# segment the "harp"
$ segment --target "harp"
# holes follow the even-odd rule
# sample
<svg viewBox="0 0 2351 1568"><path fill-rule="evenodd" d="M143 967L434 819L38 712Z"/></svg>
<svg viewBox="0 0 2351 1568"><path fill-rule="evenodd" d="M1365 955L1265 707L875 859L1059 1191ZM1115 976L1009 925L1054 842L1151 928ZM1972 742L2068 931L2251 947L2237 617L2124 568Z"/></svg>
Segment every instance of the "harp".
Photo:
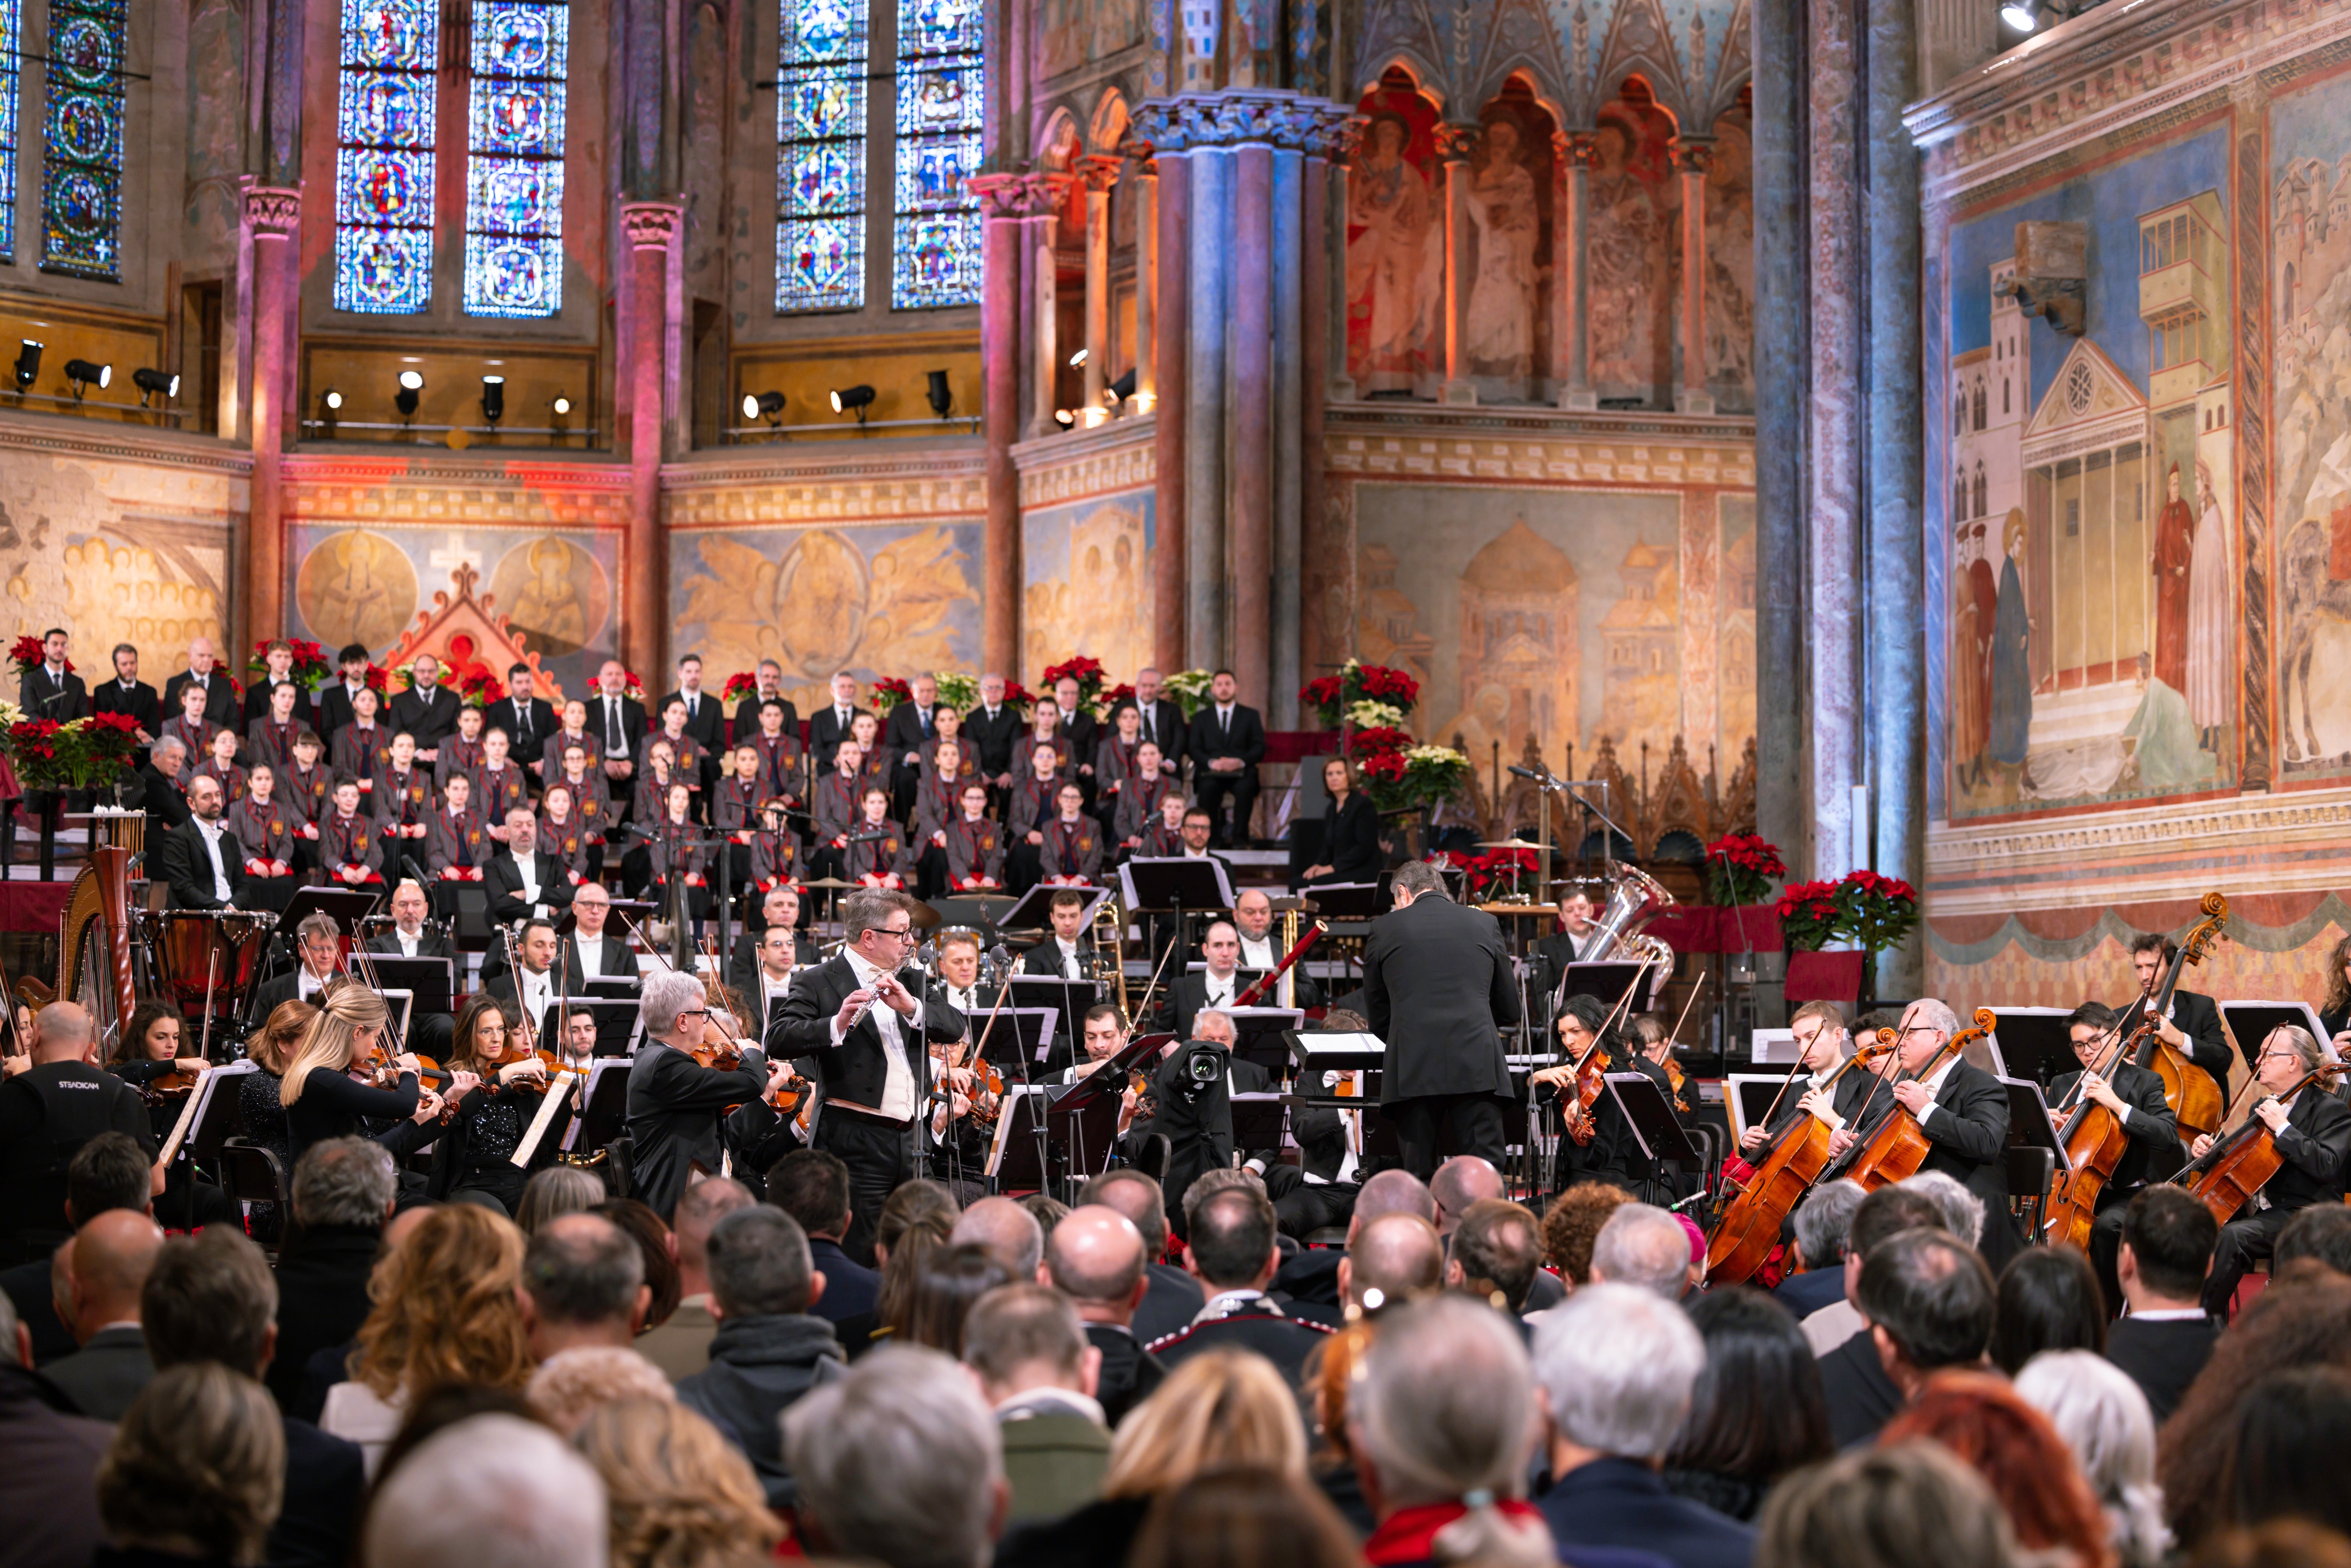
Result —
<svg viewBox="0 0 2351 1568"><path fill-rule="evenodd" d="M36 1009L61 999L76 1002L89 1010L98 1040L110 1040L126 1025L136 1008L131 960L130 867L134 851L119 845L98 848L74 879L60 923L58 965L49 984L29 976L18 978L17 998Z"/></svg>

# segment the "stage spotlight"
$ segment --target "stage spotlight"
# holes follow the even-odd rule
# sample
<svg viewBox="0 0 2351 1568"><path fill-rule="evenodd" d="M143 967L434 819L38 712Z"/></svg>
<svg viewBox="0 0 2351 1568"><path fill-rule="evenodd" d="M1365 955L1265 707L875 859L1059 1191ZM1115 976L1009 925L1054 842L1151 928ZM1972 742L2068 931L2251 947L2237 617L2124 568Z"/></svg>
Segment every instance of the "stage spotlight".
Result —
<svg viewBox="0 0 2351 1568"><path fill-rule="evenodd" d="M1999 8L2000 19L2013 30L2029 33L2035 30L2038 19L2036 7L2032 0L2003 0Z"/></svg>
<svg viewBox="0 0 2351 1568"><path fill-rule="evenodd" d="M836 413L853 412L861 426L866 422L868 409L875 399L875 390L870 385L861 384L831 391L830 400L831 408Z"/></svg>
<svg viewBox="0 0 2351 1568"><path fill-rule="evenodd" d="M343 404L343 397L340 392L330 387L322 392L319 398L320 410L317 423L322 429L322 438L332 439L336 437L339 413Z"/></svg>
<svg viewBox="0 0 2351 1568"><path fill-rule="evenodd" d="M772 424L778 423L788 402L785 394L772 390L756 393L746 392L741 402L741 412L746 424L763 417Z"/></svg>
<svg viewBox="0 0 2351 1568"><path fill-rule="evenodd" d="M111 364L97 362L74 358L66 361L65 373L77 401L81 399L88 385L93 382L103 391L110 384Z"/></svg>
<svg viewBox="0 0 2351 1568"><path fill-rule="evenodd" d="M1060 409L1055 411L1053 417L1060 428L1066 431L1074 427L1076 423L1075 414L1069 409Z"/></svg>
<svg viewBox="0 0 2351 1568"><path fill-rule="evenodd" d="M1132 368L1104 389L1104 402L1113 405L1133 396L1136 384L1136 371Z"/></svg>
<svg viewBox="0 0 2351 1568"><path fill-rule="evenodd" d="M27 390L37 378L40 368L44 344L31 340L21 340L19 353L14 364L15 378L20 393Z"/></svg>
<svg viewBox="0 0 2351 1568"><path fill-rule="evenodd" d="M1071 356L1068 362L1071 367L1082 367L1087 361L1089 350L1084 348L1081 348Z"/></svg>
<svg viewBox="0 0 2351 1568"><path fill-rule="evenodd" d="M176 373L167 373L152 368L140 368L133 371L133 384L140 391L141 405L147 404L150 397L159 395L167 402L176 397L181 379Z"/></svg>
<svg viewBox="0 0 2351 1568"><path fill-rule="evenodd" d="M570 413L572 407L571 400L562 395L558 395L551 400L551 411L559 418L567 416Z"/></svg>
<svg viewBox="0 0 2351 1568"><path fill-rule="evenodd" d="M927 400L935 415L943 420L948 417L953 406L954 399L948 371L935 368L927 372Z"/></svg>
<svg viewBox="0 0 2351 1568"><path fill-rule="evenodd" d="M343 396L339 391L329 388L322 394L322 402L326 409L331 412L340 411L343 404Z"/></svg>
<svg viewBox="0 0 2351 1568"><path fill-rule="evenodd" d="M504 376L486 375L481 378L482 385L480 405L486 422L494 428L498 424L504 413Z"/></svg>
<svg viewBox="0 0 2351 1568"><path fill-rule="evenodd" d="M395 405L404 423L413 421L421 402L421 391L424 383L424 379L420 371L405 369L398 374Z"/></svg>

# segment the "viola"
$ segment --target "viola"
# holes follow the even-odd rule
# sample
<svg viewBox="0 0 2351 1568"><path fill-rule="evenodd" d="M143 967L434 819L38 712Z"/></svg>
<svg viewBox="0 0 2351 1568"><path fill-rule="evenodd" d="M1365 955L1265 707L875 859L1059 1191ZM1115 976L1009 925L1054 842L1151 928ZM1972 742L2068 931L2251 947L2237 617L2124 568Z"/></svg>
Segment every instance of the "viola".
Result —
<svg viewBox="0 0 2351 1568"><path fill-rule="evenodd" d="M1779 1244L1786 1218L1802 1203L1829 1163L1830 1125L1808 1112L1782 1131L1762 1154L1742 1188L1723 1213L1708 1240L1708 1280L1716 1284L1739 1284L1754 1278ZM1865 1046L1835 1070L1821 1092L1833 1094L1837 1082L1857 1064L1865 1068L1893 1051L1893 1041L1882 1038Z"/></svg>
<svg viewBox="0 0 2351 1568"><path fill-rule="evenodd" d="M1896 1101L1869 1137L1848 1151L1843 1166L1824 1172L1823 1176L1855 1180L1868 1192L1917 1175L1932 1147L1918 1119ZM1908 1075L1914 1082L1930 1078L1949 1060L1993 1031L1998 1019L1991 1009L1977 1009L1969 1026L1950 1036L1917 1073ZM1892 1044L1886 1037L1894 1031L1881 1030L1880 1043Z"/></svg>
<svg viewBox="0 0 2351 1568"><path fill-rule="evenodd" d="M2224 1094L2210 1074L2194 1065L2181 1050L2162 1039L2158 1026L2169 1009L2186 948L2173 961L2160 986L2143 991L2140 1019L2126 1049L2135 1061L2157 1072L2164 1084L2167 1103L2173 1111L2183 1139L2215 1133L2222 1124ZM2225 919L2228 908L2226 897L2215 890L2199 902L2199 910L2208 920Z"/></svg>

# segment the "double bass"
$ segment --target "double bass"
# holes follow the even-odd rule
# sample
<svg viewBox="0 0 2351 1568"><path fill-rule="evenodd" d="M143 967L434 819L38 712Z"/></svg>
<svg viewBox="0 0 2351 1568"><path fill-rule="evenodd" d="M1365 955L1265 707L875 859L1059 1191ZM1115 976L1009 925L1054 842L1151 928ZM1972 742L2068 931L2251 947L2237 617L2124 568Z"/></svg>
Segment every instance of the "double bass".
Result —
<svg viewBox="0 0 2351 1568"><path fill-rule="evenodd" d="M2195 1065L2182 1050L2162 1040L2155 1025L2168 1013L2181 966L2177 955L2160 987L2142 992L2139 1030L2147 1033L2153 1042L2139 1063L2157 1072L2164 1085L2166 1102L2174 1113L2183 1141L2217 1132L2223 1121L2224 1092L2210 1073ZM2215 890L2199 902L2199 912L2208 920L2225 920L2229 907L2225 896Z"/></svg>
<svg viewBox="0 0 2351 1568"><path fill-rule="evenodd" d="M2059 1132L2068 1167L2052 1188L2043 1238L2049 1244L2066 1243L2087 1251L2099 1199L2127 1148L2128 1134L2120 1118L2107 1107L2083 1096L2077 1081L2074 1103ZM2201 903L2204 915L2179 947L2158 991L2154 1009L2141 1009L2137 1026L2126 1035L2118 1032L2114 1047L2091 1071L2108 1077L2116 1061L2126 1061L2155 1071L2158 1051L2179 1054L2163 1041L2157 1030L2185 966L2199 964L2211 945L2220 938L2226 921L2226 900L2215 891ZM2179 1064L2187 1072L2164 1076L2167 1099L2174 1103L2172 1089L2182 1078L2210 1085L2210 1076L2182 1061Z"/></svg>
<svg viewBox="0 0 2351 1568"><path fill-rule="evenodd" d="M1931 1150L1931 1143L1917 1118L1897 1101L1868 1138L1852 1146L1841 1165L1823 1173L1823 1178L1852 1179L1868 1192L1907 1179L1919 1171ZM1967 1046L1989 1036L1996 1027L1998 1018L1988 1007L1975 1010L1970 1026L1952 1034L1910 1081L1928 1080ZM1886 1030L1879 1030L1880 1042L1886 1042Z"/></svg>
<svg viewBox="0 0 2351 1568"><path fill-rule="evenodd" d="M1707 1276L1713 1284L1739 1284L1752 1279L1780 1243L1783 1225L1829 1164L1830 1126L1808 1112L1782 1130L1754 1166L1750 1178L1724 1212L1708 1241ZM1820 1091L1832 1096L1839 1080L1858 1063L1865 1068L1894 1051L1889 1030L1879 1030L1880 1036L1838 1066Z"/></svg>

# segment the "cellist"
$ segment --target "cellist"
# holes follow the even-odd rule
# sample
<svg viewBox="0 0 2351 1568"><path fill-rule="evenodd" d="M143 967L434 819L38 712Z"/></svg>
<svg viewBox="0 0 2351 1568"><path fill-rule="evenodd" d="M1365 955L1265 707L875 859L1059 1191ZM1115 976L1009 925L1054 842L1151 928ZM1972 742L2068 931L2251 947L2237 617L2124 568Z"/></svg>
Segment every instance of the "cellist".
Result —
<svg viewBox="0 0 2351 1568"><path fill-rule="evenodd" d="M2106 1062L2104 1074L2098 1070L2103 1060L2115 1056L2123 1032L2123 1018L2106 1006L2091 1000L2077 1007L2065 1021L2081 1070L2053 1080L2049 1095L2062 1130L2069 1107L2086 1101L2105 1106L2123 1126L2128 1145L2099 1194L2088 1250L2110 1306L2118 1308L2123 1299L2116 1264L2126 1206L2148 1180L2151 1158L2159 1152L2177 1150L2178 1119L2166 1102L2162 1081L2157 1073L2122 1058Z"/></svg>
<svg viewBox="0 0 2351 1568"><path fill-rule="evenodd" d="M1861 1071L1845 1074L1830 1092L1824 1087L1854 1049L1840 1005L1831 1000L1814 1000L1802 1004L1791 1019L1791 1031L1799 1052L1802 1074L1789 1085L1766 1122L1748 1127L1741 1139L1741 1154L1751 1155L1761 1149L1801 1115L1813 1113L1834 1129L1841 1128L1867 1093L1871 1080Z"/></svg>
<svg viewBox="0 0 2351 1568"><path fill-rule="evenodd" d="M1841 1159L1855 1143L1866 1143L1897 1106L1917 1120L1930 1147L1921 1170L1951 1174L1983 1201L1986 1213L1980 1249L1995 1272L2021 1247L2010 1212L2004 1158L2010 1119L2008 1092L2000 1081L1955 1052L1942 1056L1943 1047L1959 1029L1958 1016L1939 998L1920 998L1906 1008L1896 1040L1901 1080L1878 1087L1865 1124L1832 1134L1832 1158ZM1916 1074L1936 1063L1927 1079Z"/></svg>
<svg viewBox="0 0 2351 1568"><path fill-rule="evenodd" d="M2236 1288L2253 1261L2272 1256L2277 1237L2295 1212L2316 1204L2342 1201L2346 1157L2351 1154L2351 1110L2309 1078L2325 1061L2319 1045L2304 1028L2283 1024L2265 1037L2252 1065L2255 1079L2266 1093L2251 1113L2268 1128L2282 1164L2243 1211L2221 1227L2201 1300L2206 1312L2224 1322ZM2198 1137L2190 1147L2191 1156L2200 1159L2217 1141L2210 1134Z"/></svg>
<svg viewBox="0 0 2351 1568"><path fill-rule="evenodd" d="M2214 1079L2225 1103L2231 1064L2229 1047L2216 1003L2208 996L2175 988L2168 1013L2158 1021L2158 1031L2164 1040ZM2133 936L2131 958L2141 996L2118 1009L2125 1030L2134 1026L2140 1012L2152 1005L2148 998L2179 950L2179 944L2166 936L2145 934Z"/></svg>

